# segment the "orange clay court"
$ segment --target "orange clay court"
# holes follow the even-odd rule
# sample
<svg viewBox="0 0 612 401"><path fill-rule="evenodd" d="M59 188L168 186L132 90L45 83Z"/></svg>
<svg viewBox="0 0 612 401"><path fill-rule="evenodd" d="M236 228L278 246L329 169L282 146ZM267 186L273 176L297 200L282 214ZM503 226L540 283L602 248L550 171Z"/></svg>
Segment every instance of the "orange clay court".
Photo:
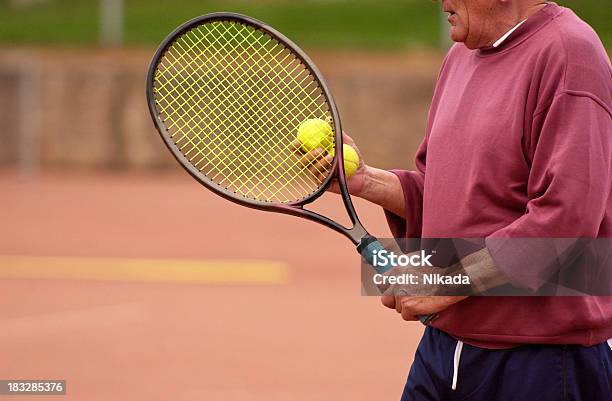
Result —
<svg viewBox="0 0 612 401"><path fill-rule="evenodd" d="M330 230L302 219L250 210L216 197L177 168L174 172L115 174L57 172L28 177L11 170L0 170L0 185L4 190L0 202L0 379L67 379L66 400L229 401L393 400L400 393L422 328L418 323L404 323L382 306L377 298L360 297L359 258L349 241ZM389 236L381 209L356 201L357 210L366 227L375 235ZM338 218L344 210L339 197L325 195L317 209ZM14 399L24 401L30 397L21 396Z"/></svg>

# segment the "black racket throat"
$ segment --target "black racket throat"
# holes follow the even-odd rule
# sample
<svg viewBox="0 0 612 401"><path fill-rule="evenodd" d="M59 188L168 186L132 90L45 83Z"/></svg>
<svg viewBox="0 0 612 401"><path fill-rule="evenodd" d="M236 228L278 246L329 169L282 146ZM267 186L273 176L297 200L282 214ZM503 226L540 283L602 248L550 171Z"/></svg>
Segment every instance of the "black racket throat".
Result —
<svg viewBox="0 0 612 401"><path fill-rule="evenodd" d="M365 240L371 237L358 218L351 199L345 184L340 184L341 196L350 220L354 227L346 227L331 219L318 213L309 210L301 206L278 207L276 206L264 209L269 211L288 214L307 219L323 225L343 235L351 241L356 246L366 246L367 244L363 245Z"/></svg>

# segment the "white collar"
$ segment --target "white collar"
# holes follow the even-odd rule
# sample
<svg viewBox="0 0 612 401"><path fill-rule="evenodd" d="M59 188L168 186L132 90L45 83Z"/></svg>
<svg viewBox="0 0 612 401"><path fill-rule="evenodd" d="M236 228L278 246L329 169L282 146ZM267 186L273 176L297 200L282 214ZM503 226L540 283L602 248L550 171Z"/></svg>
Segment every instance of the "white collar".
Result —
<svg viewBox="0 0 612 401"><path fill-rule="evenodd" d="M507 32L499 39L493 44L494 49L495 48L501 45L510 35L524 23L527 19L524 19L511 29Z"/></svg>

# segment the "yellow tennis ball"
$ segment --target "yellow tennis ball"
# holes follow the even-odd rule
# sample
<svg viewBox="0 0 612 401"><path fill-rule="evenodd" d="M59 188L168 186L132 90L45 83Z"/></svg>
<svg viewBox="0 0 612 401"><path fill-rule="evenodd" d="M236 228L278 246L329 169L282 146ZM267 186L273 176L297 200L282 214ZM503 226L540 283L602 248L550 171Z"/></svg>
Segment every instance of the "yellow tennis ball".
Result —
<svg viewBox="0 0 612 401"><path fill-rule="evenodd" d="M359 156L355 149L349 145L343 143L343 151L344 165L345 177L348 179L352 177L355 174L359 167ZM328 153L333 156L335 155L335 149L332 148Z"/></svg>
<svg viewBox="0 0 612 401"><path fill-rule="evenodd" d="M298 129L297 138L301 145L301 149L305 152L309 152L315 149L320 148L326 150L333 146L334 140L332 127L329 123L321 119L315 118L313 119L308 119L301 123Z"/></svg>

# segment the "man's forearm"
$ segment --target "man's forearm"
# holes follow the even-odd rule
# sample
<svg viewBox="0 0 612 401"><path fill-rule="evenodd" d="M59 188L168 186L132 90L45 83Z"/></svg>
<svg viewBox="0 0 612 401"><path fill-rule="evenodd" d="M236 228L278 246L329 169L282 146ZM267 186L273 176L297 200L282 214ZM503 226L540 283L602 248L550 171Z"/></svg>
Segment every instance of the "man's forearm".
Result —
<svg viewBox="0 0 612 401"><path fill-rule="evenodd" d="M405 213L405 203L403 191L399 178L394 174L388 171L366 166L363 189L358 195L360 197L378 205L391 212L401 217L406 218Z"/></svg>

